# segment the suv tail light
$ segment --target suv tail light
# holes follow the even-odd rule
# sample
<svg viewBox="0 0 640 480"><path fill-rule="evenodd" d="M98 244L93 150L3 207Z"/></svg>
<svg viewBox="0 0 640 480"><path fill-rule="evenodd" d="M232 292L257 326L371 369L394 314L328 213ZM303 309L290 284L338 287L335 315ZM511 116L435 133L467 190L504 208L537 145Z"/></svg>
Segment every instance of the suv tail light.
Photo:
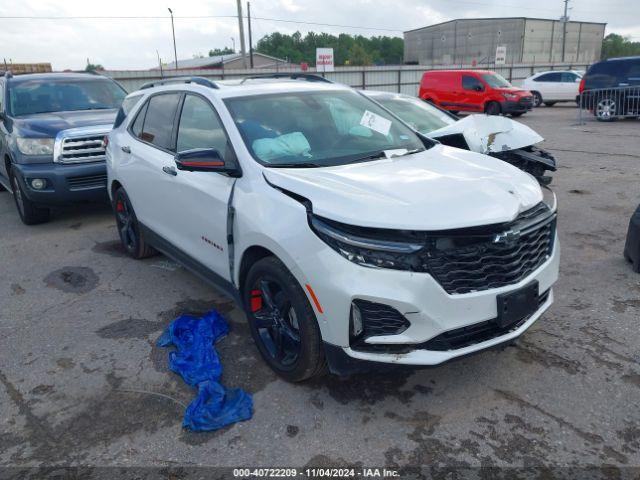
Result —
<svg viewBox="0 0 640 480"><path fill-rule="evenodd" d="M582 93L584 91L585 87L585 77L582 77L582 78L579 85L579 93Z"/></svg>

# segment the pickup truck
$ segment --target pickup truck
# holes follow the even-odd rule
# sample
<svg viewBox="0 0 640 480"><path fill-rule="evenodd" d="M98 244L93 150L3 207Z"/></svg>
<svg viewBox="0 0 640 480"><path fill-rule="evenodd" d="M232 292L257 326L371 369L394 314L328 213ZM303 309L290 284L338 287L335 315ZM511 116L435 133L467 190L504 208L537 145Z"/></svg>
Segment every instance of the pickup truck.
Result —
<svg viewBox="0 0 640 480"><path fill-rule="evenodd" d="M7 190L13 193L17 210L23 223L30 225L46 222L50 216L50 207L81 202L107 201L104 137L112 128L118 110L127 92L116 82L100 75L80 73L61 73L14 75L7 71L0 79L0 190Z"/></svg>

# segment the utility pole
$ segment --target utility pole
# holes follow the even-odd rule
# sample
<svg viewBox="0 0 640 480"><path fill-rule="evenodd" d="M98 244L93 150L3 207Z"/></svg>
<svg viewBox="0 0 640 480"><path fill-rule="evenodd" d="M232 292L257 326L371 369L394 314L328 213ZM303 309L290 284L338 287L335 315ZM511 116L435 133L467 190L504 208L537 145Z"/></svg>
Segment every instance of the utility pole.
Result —
<svg viewBox="0 0 640 480"><path fill-rule="evenodd" d="M244 69L247 69L246 52L245 46L244 31L242 8L241 0L237 0L238 19L239 25L240 45L243 65Z"/></svg>
<svg viewBox="0 0 640 480"><path fill-rule="evenodd" d="M161 78L164 78L163 69L161 58L157 49L156 51L159 64Z"/></svg>
<svg viewBox="0 0 640 480"><path fill-rule="evenodd" d="M169 13L170 11L171 18L172 32L173 36L174 56L175 66L175 70L178 70L178 66L177 53L175 35L174 22L173 13L171 8L168 8Z"/></svg>
<svg viewBox="0 0 640 480"><path fill-rule="evenodd" d="M562 54L562 60L563 64L565 62L566 44L567 29L568 15L568 4L570 0L564 0L564 14L562 18L563 24L563 31Z"/></svg>
<svg viewBox="0 0 640 480"><path fill-rule="evenodd" d="M247 2L248 30L249 46L249 50L250 66L253 70L254 66L253 59L252 36L251 17L250 6L250 2Z"/></svg>

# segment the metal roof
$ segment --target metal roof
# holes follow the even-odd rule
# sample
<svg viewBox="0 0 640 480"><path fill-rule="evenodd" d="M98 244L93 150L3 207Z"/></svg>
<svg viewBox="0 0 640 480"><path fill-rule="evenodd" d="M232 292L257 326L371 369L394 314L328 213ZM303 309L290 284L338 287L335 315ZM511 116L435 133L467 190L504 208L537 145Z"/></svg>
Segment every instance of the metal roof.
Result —
<svg viewBox="0 0 640 480"><path fill-rule="evenodd" d="M489 18L469 18L455 19L435 24L404 31L404 33L407 33L452 23L457 22L480 21L512 20L532 20L554 22L562 22L558 19L551 19L532 17L491 17ZM598 22L576 21L570 21L566 23L581 24L589 24L606 25L606 22Z"/></svg>
<svg viewBox="0 0 640 480"><path fill-rule="evenodd" d="M178 60L178 69L190 69L208 67L214 67L218 65L225 64L242 58L242 53L232 53L234 54L206 57L181 60ZM274 60L275 62L286 63L284 59L274 57L257 52L254 52L253 55ZM175 62L171 62L162 68L167 69L175 69ZM249 59L249 54L247 54L245 58ZM156 70L160 68L156 67L153 69Z"/></svg>

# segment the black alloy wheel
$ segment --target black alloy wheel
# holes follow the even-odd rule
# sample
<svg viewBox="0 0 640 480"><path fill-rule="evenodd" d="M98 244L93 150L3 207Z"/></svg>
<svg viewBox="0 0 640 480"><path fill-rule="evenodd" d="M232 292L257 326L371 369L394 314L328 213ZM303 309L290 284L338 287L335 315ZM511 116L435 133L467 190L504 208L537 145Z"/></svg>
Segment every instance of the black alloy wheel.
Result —
<svg viewBox="0 0 640 480"><path fill-rule="evenodd" d="M123 188L119 188L113 195L113 208L116 219L116 224L122 245L130 256L137 259L145 258L154 255L156 252L152 247L146 244L141 234L137 218L126 193Z"/></svg>
<svg viewBox="0 0 640 480"><path fill-rule="evenodd" d="M265 349L273 360L284 370L288 369L297 362L301 349L301 342L297 315L291 302L287 297L282 287L276 279L264 276L260 278L251 291L252 305L252 312L257 330L261 341Z"/></svg>
<svg viewBox="0 0 640 480"><path fill-rule="evenodd" d="M543 99L540 93L536 91L537 92L532 92L533 94L533 107L539 107L542 105L543 101Z"/></svg>
<svg viewBox="0 0 640 480"><path fill-rule="evenodd" d="M243 283L242 297L251 332L257 347L264 360L273 370L287 381L298 382L324 374L326 367L322 339L315 313L304 291L296 279L278 258L271 256L259 260L251 266Z"/></svg>

